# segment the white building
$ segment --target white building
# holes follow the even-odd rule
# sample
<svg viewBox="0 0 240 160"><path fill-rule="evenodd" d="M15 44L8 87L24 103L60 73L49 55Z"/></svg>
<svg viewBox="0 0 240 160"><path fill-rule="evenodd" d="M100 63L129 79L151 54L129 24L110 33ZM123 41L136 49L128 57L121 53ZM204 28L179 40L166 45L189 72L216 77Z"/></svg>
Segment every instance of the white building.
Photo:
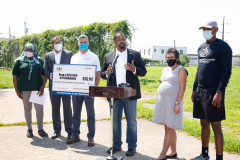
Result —
<svg viewBox="0 0 240 160"><path fill-rule="evenodd" d="M232 66L240 66L240 57L235 55L234 55L232 59Z"/></svg>
<svg viewBox="0 0 240 160"><path fill-rule="evenodd" d="M189 61L190 59L189 65L198 65L198 54L188 54L188 55Z"/></svg>
<svg viewBox="0 0 240 160"><path fill-rule="evenodd" d="M10 40L10 38L2 37L0 37L0 40Z"/></svg>
<svg viewBox="0 0 240 160"><path fill-rule="evenodd" d="M148 46L144 47L139 47L138 50L141 54L142 59L143 58L146 58L154 60L165 60L165 56L167 51L169 48L174 48L171 46ZM183 54L187 54L187 47L177 47L175 48L179 51L180 55Z"/></svg>

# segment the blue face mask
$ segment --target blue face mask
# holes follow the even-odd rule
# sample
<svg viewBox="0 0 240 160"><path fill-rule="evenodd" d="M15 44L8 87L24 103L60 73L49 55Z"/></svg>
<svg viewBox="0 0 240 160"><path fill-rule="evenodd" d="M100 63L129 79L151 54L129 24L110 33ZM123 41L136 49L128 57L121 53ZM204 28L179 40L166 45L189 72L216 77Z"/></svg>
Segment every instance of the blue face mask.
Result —
<svg viewBox="0 0 240 160"><path fill-rule="evenodd" d="M212 30L203 30L203 37L207 40L208 40L212 39L213 35L212 34Z"/></svg>
<svg viewBox="0 0 240 160"><path fill-rule="evenodd" d="M80 44L79 45L79 49L82 51L84 51L88 49L88 44L82 43Z"/></svg>

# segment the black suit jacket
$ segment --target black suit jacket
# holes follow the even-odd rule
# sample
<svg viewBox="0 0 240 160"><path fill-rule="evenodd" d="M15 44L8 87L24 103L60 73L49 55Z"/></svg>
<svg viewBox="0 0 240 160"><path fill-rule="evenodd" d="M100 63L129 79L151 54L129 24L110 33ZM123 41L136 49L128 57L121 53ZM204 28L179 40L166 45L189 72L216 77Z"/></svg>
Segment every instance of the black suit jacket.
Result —
<svg viewBox="0 0 240 160"><path fill-rule="evenodd" d="M52 51L47 53L46 53L45 57L44 68L44 72L47 77L49 80L49 89L51 92L51 87L52 81L50 79L50 73L54 72L53 71L53 64L55 64L55 58L54 51ZM60 60L60 64L70 64L70 61L73 54L71 51L68 51L62 50L61 58Z"/></svg>
<svg viewBox="0 0 240 160"><path fill-rule="evenodd" d="M140 84L139 81L138 76L145 76L147 72L147 71L143 62L142 61L140 52L130 49L127 49L127 61L128 63L132 63L132 60L134 60L134 65L136 68L136 74L134 75L135 74L131 71L126 70L126 80L130 85L131 88L136 89L137 93L136 96L132 97L129 98L132 100L133 100L141 98ZM105 57L102 71L101 76L103 79L107 79L106 74L109 64L112 64L116 54L116 50L114 51L109 53L105 55ZM114 72L109 79L107 86L113 86L117 88L115 70Z"/></svg>

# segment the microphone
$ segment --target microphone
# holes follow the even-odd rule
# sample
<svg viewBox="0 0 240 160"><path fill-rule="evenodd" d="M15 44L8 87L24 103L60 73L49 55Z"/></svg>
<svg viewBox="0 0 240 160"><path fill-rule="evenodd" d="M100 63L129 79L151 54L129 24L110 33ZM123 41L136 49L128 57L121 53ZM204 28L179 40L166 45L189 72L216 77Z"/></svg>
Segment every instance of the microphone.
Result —
<svg viewBox="0 0 240 160"><path fill-rule="evenodd" d="M107 83L108 83L110 78L112 74L113 69L114 71L115 65L119 56L119 54L117 54L117 55L113 61L112 66L112 67L109 74L107 79Z"/></svg>
<svg viewBox="0 0 240 160"><path fill-rule="evenodd" d="M115 67L115 65L119 56L119 55L118 53L114 60L112 64L112 67Z"/></svg>

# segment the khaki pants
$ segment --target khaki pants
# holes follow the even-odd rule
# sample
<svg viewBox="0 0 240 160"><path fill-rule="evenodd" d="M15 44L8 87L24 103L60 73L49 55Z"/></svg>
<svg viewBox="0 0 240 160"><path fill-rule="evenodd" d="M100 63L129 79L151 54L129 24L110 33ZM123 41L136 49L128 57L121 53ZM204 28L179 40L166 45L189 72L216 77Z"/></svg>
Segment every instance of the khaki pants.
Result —
<svg viewBox="0 0 240 160"><path fill-rule="evenodd" d="M25 117L28 129L32 130L32 102L29 102L30 97L31 95L31 91L22 91L23 95L23 101ZM39 104L34 103L35 111L36 109L36 114L38 130L42 130L43 128L43 106Z"/></svg>

